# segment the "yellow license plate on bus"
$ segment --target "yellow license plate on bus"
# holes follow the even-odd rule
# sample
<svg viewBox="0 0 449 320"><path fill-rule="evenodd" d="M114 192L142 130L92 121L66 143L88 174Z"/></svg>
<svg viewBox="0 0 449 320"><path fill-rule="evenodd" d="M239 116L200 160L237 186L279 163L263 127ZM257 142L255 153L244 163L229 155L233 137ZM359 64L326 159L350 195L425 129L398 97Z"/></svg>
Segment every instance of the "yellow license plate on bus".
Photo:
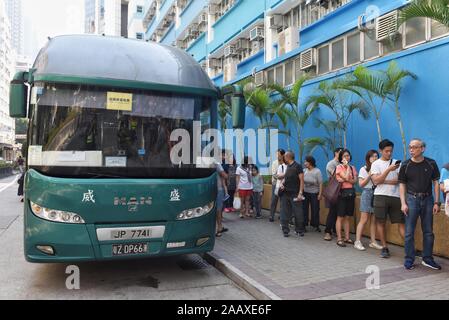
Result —
<svg viewBox="0 0 449 320"><path fill-rule="evenodd" d="M146 243L135 243L133 244L116 244L112 245L112 252L113 256L134 255L142 254L146 254L148 251L148 244Z"/></svg>

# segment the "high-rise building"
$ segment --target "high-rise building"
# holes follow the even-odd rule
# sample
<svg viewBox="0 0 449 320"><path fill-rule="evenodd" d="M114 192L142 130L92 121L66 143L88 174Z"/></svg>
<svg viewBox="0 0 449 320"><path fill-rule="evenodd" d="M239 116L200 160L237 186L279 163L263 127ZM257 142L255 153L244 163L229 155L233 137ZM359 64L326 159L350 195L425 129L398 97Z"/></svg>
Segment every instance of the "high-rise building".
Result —
<svg viewBox="0 0 449 320"><path fill-rule="evenodd" d="M24 28L23 9L23 5L22 0L5 0L6 11L11 25L12 43L13 48L16 50L17 54L22 55L24 54Z"/></svg>
<svg viewBox="0 0 449 320"><path fill-rule="evenodd" d="M129 0L85 0L85 33L110 35L128 37L128 6Z"/></svg>
<svg viewBox="0 0 449 320"><path fill-rule="evenodd" d="M144 12L145 0L130 0L128 7L128 38L131 38L140 40L144 40L144 36L143 19Z"/></svg>
<svg viewBox="0 0 449 320"><path fill-rule="evenodd" d="M0 2L0 157L6 160L13 160L14 156L15 128L15 124L13 119L9 117L9 87L14 71L14 49L12 48L11 27L4 2Z"/></svg>

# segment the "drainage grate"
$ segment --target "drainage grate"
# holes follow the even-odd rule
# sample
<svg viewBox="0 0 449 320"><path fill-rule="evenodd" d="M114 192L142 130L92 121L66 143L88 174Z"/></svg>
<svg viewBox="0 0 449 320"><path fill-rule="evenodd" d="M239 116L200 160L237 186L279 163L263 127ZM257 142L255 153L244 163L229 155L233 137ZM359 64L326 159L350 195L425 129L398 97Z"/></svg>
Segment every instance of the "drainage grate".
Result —
<svg viewBox="0 0 449 320"><path fill-rule="evenodd" d="M210 268L210 265L200 257L198 256L190 256L188 257L184 257L177 261L177 265L183 270L185 271L194 270L198 270L203 269Z"/></svg>

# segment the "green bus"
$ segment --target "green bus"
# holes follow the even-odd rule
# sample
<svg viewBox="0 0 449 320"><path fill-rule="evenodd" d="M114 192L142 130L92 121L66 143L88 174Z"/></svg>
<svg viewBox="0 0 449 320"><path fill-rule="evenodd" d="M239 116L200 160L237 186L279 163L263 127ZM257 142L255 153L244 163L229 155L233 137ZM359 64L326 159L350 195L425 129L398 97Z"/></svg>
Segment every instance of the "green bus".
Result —
<svg viewBox="0 0 449 320"><path fill-rule="evenodd" d="M221 92L192 57L180 49L155 43L121 38L89 35L71 35L52 38L39 53L32 68L27 72L17 73L11 83L10 98L10 117L29 118L27 143L24 209L24 253L28 262L69 262L122 259L207 252L214 248L217 177L214 168L197 166L192 153L190 163L172 163L169 151L174 147L169 134L176 129L183 129L192 134L195 121L200 121L202 131L217 127L217 100L225 96L232 102L234 127L242 127L244 123L244 100L239 86Z"/></svg>

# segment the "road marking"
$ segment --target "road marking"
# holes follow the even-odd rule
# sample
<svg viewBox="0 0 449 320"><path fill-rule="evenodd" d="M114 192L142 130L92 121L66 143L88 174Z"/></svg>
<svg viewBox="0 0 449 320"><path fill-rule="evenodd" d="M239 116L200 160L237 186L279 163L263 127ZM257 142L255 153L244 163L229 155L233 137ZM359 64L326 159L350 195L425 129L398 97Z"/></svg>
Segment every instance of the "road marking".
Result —
<svg viewBox="0 0 449 320"><path fill-rule="evenodd" d="M19 177L19 175L16 175L15 179L12 182L1 188L0 189L0 193L2 192L14 184L15 184Z"/></svg>

